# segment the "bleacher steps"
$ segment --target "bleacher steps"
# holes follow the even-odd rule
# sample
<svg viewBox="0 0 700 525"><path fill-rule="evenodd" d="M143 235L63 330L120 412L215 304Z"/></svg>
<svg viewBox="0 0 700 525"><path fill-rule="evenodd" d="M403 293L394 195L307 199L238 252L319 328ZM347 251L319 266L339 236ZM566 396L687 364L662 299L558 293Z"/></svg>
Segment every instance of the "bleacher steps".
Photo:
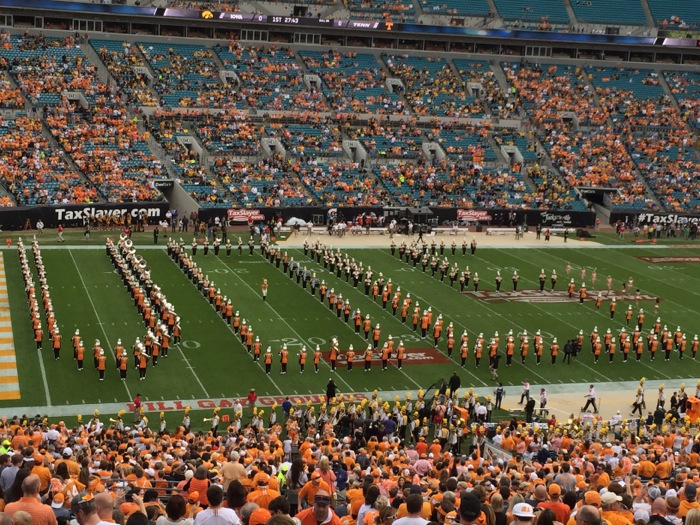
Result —
<svg viewBox="0 0 700 525"><path fill-rule="evenodd" d="M653 15L647 2L647 0L640 0L641 5L645 14L647 22L648 27L655 27L656 25Z"/></svg>
<svg viewBox="0 0 700 525"><path fill-rule="evenodd" d="M87 43L82 44L78 44L81 50L91 64L97 68L97 75L101 82L112 85L117 83L111 75L108 69L93 48L91 44Z"/></svg>
<svg viewBox="0 0 700 525"><path fill-rule="evenodd" d="M495 141L492 136L488 136L488 141L489 145L496 154L497 162L496 162L498 166L510 166L510 163L506 155L501 151L501 147Z"/></svg>
<svg viewBox="0 0 700 525"><path fill-rule="evenodd" d="M563 2L569 16L570 22L571 25L574 26L578 23L576 17L575 13L571 5L570 0L563 0Z"/></svg>
<svg viewBox="0 0 700 525"><path fill-rule="evenodd" d="M148 67L140 66L133 66L133 71L137 74L141 75L145 75L151 82L155 79L151 71Z"/></svg>
<svg viewBox="0 0 700 525"><path fill-rule="evenodd" d="M494 0L487 0L487 2L489 6L490 12L494 14L496 19L501 19L501 17L495 4Z"/></svg>
<svg viewBox="0 0 700 525"><path fill-rule="evenodd" d="M312 11L313 15L318 16L321 18L333 18L336 13L338 9L344 7L342 1L338 0L333 4L329 6L323 5L313 5L314 9L318 9L320 11ZM335 18L340 18L336 16Z"/></svg>
<svg viewBox="0 0 700 525"><path fill-rule="evenodd" d="M497 81L499 86L503 92L508 93L510 98L510 86L506 76L499 62L493 59L489 60L489 64L492 70Z"/></svg>
<svg viewBox="0 0 700 525"><path fill-rule="evenodd" d="M676 98L673 94L670 87L667 82L664 75L663 76L663 71L658 71L658 77L660 84L668 98L669 98L671 103L674 107L680 111Z"/></svg>
<svg viewBox="0 0 700 525"><path fill-rule="evenodd" d="M579 130L580 125L577 113L573 111L561 111L557 113L563 121L567 121L571 123L571 128L574 130Z"/></svg>
<svg viewBox="0 0 700 525"><path fill-rule="evenodd" d="M176 179L176 171L173 166L172 159L168 155L161 145L153 136L149 134L148 139L145 141L154 156L160 159L163 165L171 178ZM141 127L140 129L142 132L143 130Z"/></svg>

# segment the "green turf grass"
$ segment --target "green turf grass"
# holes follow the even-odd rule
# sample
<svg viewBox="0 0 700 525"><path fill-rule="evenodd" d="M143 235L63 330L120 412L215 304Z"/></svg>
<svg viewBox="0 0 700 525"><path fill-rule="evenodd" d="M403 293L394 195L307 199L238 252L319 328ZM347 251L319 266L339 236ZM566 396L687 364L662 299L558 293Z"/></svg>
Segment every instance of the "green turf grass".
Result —
<svg viewBox="0 0 700 525"><path fill-rule="evenodd" d="M150 401L244 396L252 386L262 395L323 393L330 374L328 366L322 362L320 374L314 374L310 355L317 342L325 353L332 336L339 337L341 350L352 344L358 354L366 348L366 342L324 305L258 254L238 256L203 256L201 248L195 258L261 338L264 349L271 345L274 355L273 373L269 377L252 360L239 340L163 250L142 250L156 283L160 284L182 318L183 344L170 350L170 357L160 359L157 368L149 368L147 381L139 381L137 371L130 367L127 383L121 383L110 351L119 337L129 352L135 338L145 335L145 327L130 297L100 244L93 250L42 250L58 322L64 337L61 361L55 362L47 341L42 354L52 406L95 402L128 402L137 391ZM383 274L422 305L454 323L457 339L465 327L470 336L470 355L464 372L455 364L405 364L401 372L394 366L382 373L376 364L370 373L362 372L362 359L358 355L352 374L341 368L335 375L340 392L387 391L423 388L459 369L463 387L494 385L483 357L480 369L474 367L472 346L479 331L488 339L498 329L503 352L506 331L543 330L545 349L541 366L535 366L532 346L525 366L521 365L517 353L509 369L502 358L499 378L507 385L518 385L527 377L532 383L570 383L636 380L643 376L667 380L699 376L698 363L688 358L679 363L675 352L666 364L661 350L652 364L646 351L641 363L622 363L619 351L611 365L604 354L594 366L587 335L596 324L602 334L609 326L617 338L628 302L620 301L614 321L609 319L607 302L598 312L592 302L536 303L485 303L460 293L457 284L450 290L448 277L444 283L399 260L386 250L354 250L347 252ZM640 256L698 255L698 250L686 248L662 250L643 247L636 249L478 249L476 257L458 255L448 258L481 274L481 290L492 290L496 268L503 272L503 290L511 290L510 276L516 267L521 276L519 289L536 289L539 270L556 268L560 276L557 288L563 290L567 286L566 261L572 262L572 274L579 285L579 267L597 268L598 288L605 287L605 275L612 274L617 291L622 281L631 275L642 292L662 296L659 314L672 331L679 324L691 340L697 329L696 303L699 297L700 266L696 264L651 264L636 258ZM16 250L4 251L23 399L0 404L4 406L48 406L30 326ZM397 340L403 338L408 348L431 348L432 339L423 340L408 326L365 296L363 287L357 290L304 257L302 250L288 250L294 258L318 272L319 277L382 327L382 343L390 333ZM583 353L574 365L549 365L549 344L555 335L562 345L581 328L586 336ZM101 384L93 367L91 348L95 338L100 338L108 355L107 380ZM85 371L77 373L69 339L78 326L86 344ZM291 349L287 375L281 375L277 352L285 341ZM306 373L300 375L295 354L303 343L309 350ZM653 325L653 302L644 300L632 308L643 307L647 312L645 332ZM268 301L263 303L259 287L264 277L270 282ZM445 353L444 338L437 347ZM143 244L152 244L147 234Z"/></svg>

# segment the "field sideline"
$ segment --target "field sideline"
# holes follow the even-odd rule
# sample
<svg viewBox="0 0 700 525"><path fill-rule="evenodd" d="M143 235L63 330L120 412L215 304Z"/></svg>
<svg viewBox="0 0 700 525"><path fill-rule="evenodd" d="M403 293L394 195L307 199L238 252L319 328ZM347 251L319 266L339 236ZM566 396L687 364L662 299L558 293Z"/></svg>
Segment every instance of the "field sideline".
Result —
<svg viewBox="0 0 700 525"><path fill-rule="evenodd" d="M404 341L409 355L401 371L393 366L383 373L375 359L372 370L365 374L358 359L352 372L339 368L334 377L340 392L370 395L376 388L385 399L426 387L459 371L463 391L471 387L484 396L495 387L485 360L476 368L472 348L479 331L487 338L499 334L542 331L545 347L541 365L537 366L531 349L524 366L517 355L509 368L502 358L499 377L514 398L522 381L550 385L550 403L563 413L578 404L584 383L593 382L625 406L639 377L662 381L674 391L682 380L693 393L700 368L689 356L680 362L675 351L667 363L660 351L652 364L646 350L641 363L622 363L619 351L612 364L604 354L595 365L587 337L595 325L601 334L609 327L615 336L625 323L624 312L628 305L646 310L645 334L653 323L654 298L661 297L658 316L673 331L679 325L690 341L698 330L695 304L700 295L700 251L693 245L629 246L606 236L605 244L571 239L546 246L530 236L527 242L481 237L475 257L450 254L451 236L435 236L437 244L444 238L446 258L481 275L480 294L464 294L431 274L391 256L388 237L320 237L320 241L341 249L391 280L397 288L454 325L456 338L467 329L471 347L465 369L460 368L458 348L450 359L446 354L444 336L435 348L430 335L424 340L387 308L365 296L363 285L356 289L304 255L301 236L282 242L281 247L329 284L382 328L382 342L390 335ZM154 278L182 318L183 340L140 381L132 367L126 382L119 381L112 350L119 337L129 351L136 337L143 337L146 329L129 295L105 253L102 235L94 235L89 245L74 234L65 246L52 246L54 238L46 234L40 243L57 321L64 338L60 361L54 361L48 340L39 352L34 344L16 248L3 249L21 398L0 401L4 411L42 412L63 416L82 407L81 414L99 406L109 413L117 406L125 406L138 391L152 404L146 408L177 410L180 402L208 411L213 403L244 397L253 386L261 396L321 395L331 374L325 359L316 375L310 362L300 375L295 353L305 345L311 352L317 343L325 353L332 337L337 336L343 351L352 345L359 354L368 343L324 304L262 257L258 248L251 257L249 253L203 257L201 246L195 259L247 319L265 347L271 346L275 358L270 376L252 360L238 338L161 248L155 250L149 233L135 236L135 246L147 261ZM556 290L565 291L567 261L579 290L581 266L598 274L596 289L605 288L605 276L612 275L617 296L622 281L632 276L642 299L620 299L614 320L609 317L607 300L597 311L592 300L580 305L559 294L538 292L538 273L544 267L548 276L554 268L560 276ZM78 327L88 349L99 338L108 354L106 381L99 383L88 354L84 371L78 373L71 355L70 337ZM586 335L583 353L577 363L550 365L549 346L554 336L562 344L581 329ZM280 375L277 354L284 342L291 351L289 374ZM502 271L504 294L493 294L496 269ZM510 277L516 268L521 277L518 294L512 294ZM269 280L268 301L261 300L260 287L263 277ZM501 246L485 247L497 241ZM30 253L30 267L36 272Z"/></svg>

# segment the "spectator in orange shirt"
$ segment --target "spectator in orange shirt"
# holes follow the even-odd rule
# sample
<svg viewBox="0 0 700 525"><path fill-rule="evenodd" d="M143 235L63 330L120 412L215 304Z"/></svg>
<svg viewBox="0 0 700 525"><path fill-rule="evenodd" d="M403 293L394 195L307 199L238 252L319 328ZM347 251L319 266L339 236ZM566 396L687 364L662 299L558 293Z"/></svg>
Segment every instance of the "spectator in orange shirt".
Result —
<svg viewBox="0 0 700 525"><path fill-rule="evenodd" d="M302 488L299 492L299 501L305 499L309 505L313 505L316 494L320 491L324 491L330 495L330 488L326 482L321 479L321 473L317 470L311 473L310 480Z"/></svg>

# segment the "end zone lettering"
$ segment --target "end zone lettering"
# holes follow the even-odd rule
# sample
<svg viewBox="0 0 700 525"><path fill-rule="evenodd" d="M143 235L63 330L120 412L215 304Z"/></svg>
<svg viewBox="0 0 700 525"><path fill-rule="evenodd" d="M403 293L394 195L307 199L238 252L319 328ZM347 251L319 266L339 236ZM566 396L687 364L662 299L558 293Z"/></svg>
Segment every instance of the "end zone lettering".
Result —
<svg viewBox="0 0 700 525"><path fill-rule="evenodd" d="M145 212L148 218L157 218L161 216L161 211L159 207L137 208L128 209L124 208L120 209L116 208L99 208L90 207L86 208L73 210L64 208L56 208L55 211L58 221L65 221L80 220L85 218L118 217L129 215L135 218Z"/></svg>
<svg viewBox="0 0 700 525"><path fill-rule="evenodd" d="M686 257L678 256L667 256L665 257L637 257L637 258L646 262L657 264L672 263L700 263L700 256L690 256ZM697 246L691 246L695 248Z"/></svg>
<svg viewBox="0 0 700 525"><path fill-rule="evenodd" d="M197 399L186 401L181 400L171 401L143 401L142 408L147 412L158 412L183 411L189 405L191 409L198 410L207 410L216 408L229 409L233 408L237 400L246 407L248 403L244 397L239 398L201 399ZM289 397L291 402L296 404L298 402L305 404L309 401L317 404L325 402L325 395L321 394L312 394L308 395L290 395ZM260 396L257 401L258 405L263 406L282 405L286 398L285 396ZM364 393L351 393L347 394L338 394L338 398L343 402L357 402L361 401L367 397ZM133 412L135 408L133 402L126 403L129 412Z"/></svg>

